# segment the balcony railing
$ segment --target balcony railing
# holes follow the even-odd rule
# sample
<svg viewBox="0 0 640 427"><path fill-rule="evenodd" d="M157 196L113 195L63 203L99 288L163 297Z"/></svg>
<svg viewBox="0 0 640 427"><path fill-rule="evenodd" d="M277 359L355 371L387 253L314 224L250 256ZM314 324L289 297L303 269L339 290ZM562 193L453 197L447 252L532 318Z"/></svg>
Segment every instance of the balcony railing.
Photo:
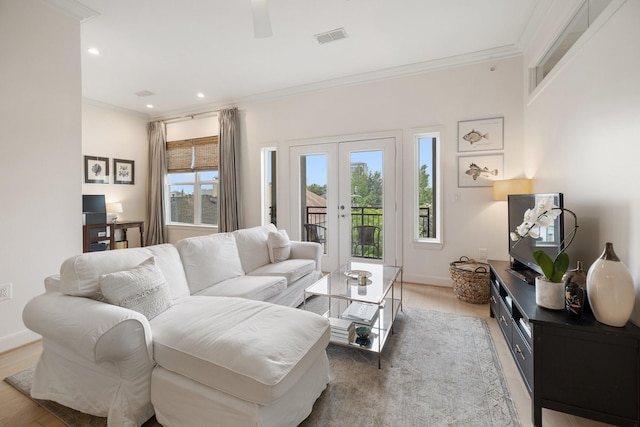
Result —
<svg viewBox="0 0 640 427"><path fill-rule="evenodd" d="M352 238L352 242L357 243L357 238L355 231L358 226L375 226L379 228L381 237L377 243L379 247L377 248L362 247L361 245L352 244L352 256L369 258L382 259L383 221L382 207L378 206L352 206L351 211L352 227L353 233ZM321 225L326 227L327 219L327 210L326 206L307 206L306 211L306 223ZM432 221L430 207L424 207L419 209L419 231L420 237L426 238L431 237Z"/></svg>

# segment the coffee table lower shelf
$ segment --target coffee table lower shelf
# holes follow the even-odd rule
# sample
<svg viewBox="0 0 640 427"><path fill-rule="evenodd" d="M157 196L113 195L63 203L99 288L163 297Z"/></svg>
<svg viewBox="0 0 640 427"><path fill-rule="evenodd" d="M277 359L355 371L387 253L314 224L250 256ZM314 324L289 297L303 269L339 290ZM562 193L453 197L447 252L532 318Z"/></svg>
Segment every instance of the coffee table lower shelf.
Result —
<svg viewBox="0 0 640 427"><path fill-rule="evenodd" d="M348 342L331 338L330 342L334 344L359 349L359 350L373 352L378 354L378 367L381 368L381 353L388 339L393 333L393 325L398 313L402 308L402 303L400 299L396 299L388 298L380 308L375 322L371 325L360 323L353 321L355 327L362 326L370 327L371 331L368 339L364 340L357 337L352 341ZM353 301L333 298L331 299L336 302L335 306L332 305L331 309L324 313L324 317L339 317L335 315L342 313L348 304Z"/></svg>

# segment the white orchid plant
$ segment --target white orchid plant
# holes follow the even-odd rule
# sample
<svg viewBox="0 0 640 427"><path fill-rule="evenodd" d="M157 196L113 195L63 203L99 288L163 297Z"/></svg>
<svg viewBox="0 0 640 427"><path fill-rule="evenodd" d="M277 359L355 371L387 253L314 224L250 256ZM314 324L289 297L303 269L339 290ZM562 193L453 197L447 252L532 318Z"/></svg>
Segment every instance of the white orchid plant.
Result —
<svg viewBox="0 0 640 427"><path fill-rule="evenodd" d="M538 201L534 207L527 210L524 214L523 223L516 227L515 231L510 233L511 240L516 242L514 246L524 237L530 237L537 240L540 236L540 231L541 227L548 227L554 224L555 219L566 211L572 215L574 219L574 228L561 245L563 248L553 261L543 250L536 250L532 254L536 262L541 268L546 279L553 282L561 282L563 276L566 272L569 266L569 257L566 251L573 241L578 227L576 214L572 211L568 209L555 206L553 196L549 196ZM568 243L563 247L564 242L568 239Z"/></svg>

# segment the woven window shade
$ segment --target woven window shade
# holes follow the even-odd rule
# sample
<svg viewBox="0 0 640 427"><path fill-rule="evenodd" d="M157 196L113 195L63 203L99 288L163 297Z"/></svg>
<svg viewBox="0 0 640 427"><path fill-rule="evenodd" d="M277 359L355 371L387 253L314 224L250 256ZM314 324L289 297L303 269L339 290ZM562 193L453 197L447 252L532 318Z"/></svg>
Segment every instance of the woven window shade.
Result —
<svg viewBox="0 0 640 427"><path fill-rule="evenodd" d="M219 153L218 149L218 136L201 138L192 141L194 142L194 164L193 169L197 171L206 170L218 170L218 163Z"/></svg>
<svg viewBox="0 0 640 427"><path fill-rule="evenodd" d="M188 172L206 170L218 170L218 136L213 136L187 140L173 141L167 142L167 168L169 173Z"/></svg>

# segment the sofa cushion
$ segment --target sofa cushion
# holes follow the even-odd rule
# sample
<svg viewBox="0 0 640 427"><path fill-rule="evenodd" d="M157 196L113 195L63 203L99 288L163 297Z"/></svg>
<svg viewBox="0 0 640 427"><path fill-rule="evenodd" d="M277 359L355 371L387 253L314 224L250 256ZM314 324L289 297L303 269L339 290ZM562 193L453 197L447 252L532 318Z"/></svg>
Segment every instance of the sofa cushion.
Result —
<svg viewBox="0 0 640 427"><path fill-rule="evenodd" d="M176 247L172 244L160 244L151 246L145 247L155 258L156 264L160 269L166 279L173 298L176 299L190 295L190 290L188 286L187 279L180 255Z"/></svg>
<svg viewBox="0 0 640 427"><path fill-rule="evenodd" d="M133 310L142 314L150 320L167 309L172 305L171 295L165 277L157 266L154 257L150 257L139 265L129 270L101 275L99 280L102 293L109 303Z"/></svg>
<svg viewBox="0 0 640 427"><path fill-rule="evenodd" d="M84 253L69 258L62 263L60 271L60 289L63 294L87 297L103 301L105 300L100 289L99 279L101 275L130 269L135 267L153 255L156 259L156 263L166 278L174 299L190 294L180 257L175 247L171 243L147 247Z"/></svg>
<svg viewBox="0 0 640 427"><path fill-rule="evenodd" d="M276 232L268 232L267 243L270 261L272 263L281 262L290 258L291 250L291 244L286 230L279 230Z"/></svg>
<svg viewBox="0 0 640 427"><path fill-rule="evenodd" d="M150 321L154 342L154 359L162 367L200 383L244 400L265 406L283 396L309 369L328 345L330 333L328 319L307 311L239 298L193 296L175 302L172 307Z"/></svg>
<svg viewBox="0 0 640 427"><path fill-rule="evenodd" d="M285 277L287 281L287 285L289 285L297 280L313 271L315 267L315 263L314 260L304 259L289 259L284 261L272 264L267 264L252 271L248 274L252 276L281 276Z"/></svg>
<svg viewBox="0 0 640 427"><path fill-rule="evenodd" d="M285 278L281 276L241 276L223 281L202 290L194 295L209 296L243 297L247 299L264 301L282 292L287 286L287 282Z"/></svg>
<svg viewBox="0 0 640 427"><path fill-rule="evenodd" d="M235 238L231 233L220 233L188 238L178 241L176 245L181 257L191 293L194 294L208 287L225 280L244 275Z"/></svg>
<svg viewBox="0 0 640 427"><path fill-rule="evenodd" d="M272 224L237 230L231 233L235 236L242 265L245 272L251 271L266 264L270 263L267 239L268 233L277 231L276 227Z"/></svg>

